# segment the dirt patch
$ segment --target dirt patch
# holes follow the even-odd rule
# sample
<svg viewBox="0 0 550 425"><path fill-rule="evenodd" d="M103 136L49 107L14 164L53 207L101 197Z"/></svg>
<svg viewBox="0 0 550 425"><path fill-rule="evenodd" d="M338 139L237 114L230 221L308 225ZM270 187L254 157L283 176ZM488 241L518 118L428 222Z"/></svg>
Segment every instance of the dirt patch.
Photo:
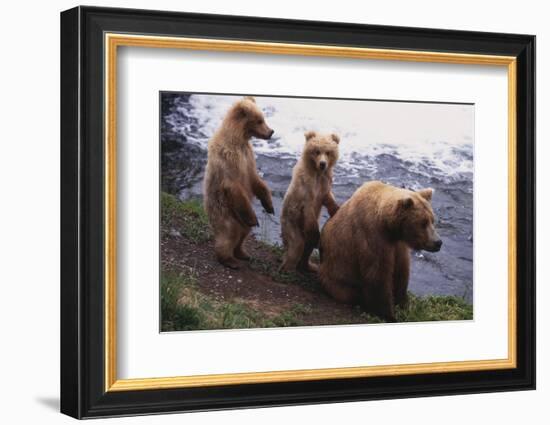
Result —
<svg viewBox="0 0 550 425"><path fill-rule="evenodd" d="M246 249L252 257L252 261L241 261L241 268L237 270L228 269L217 262L214 256L213 244L210 240L198 244L191 241L175 229L163 233L161 244L162 271L191 274L195 277L199 291L218 302L241 302L269 317L273 317L291 309L298 310L297 315L303 325L313 325L355 323L365 323L367 318L359 309L337 303L328 297L316 281L315 276L287 275L281 275L280 280L292 280L292 282L282 282L273 277L280 264L280 256L267 246L251 237L246 241ZM297 304L300 308L296 309Z"/></svg>

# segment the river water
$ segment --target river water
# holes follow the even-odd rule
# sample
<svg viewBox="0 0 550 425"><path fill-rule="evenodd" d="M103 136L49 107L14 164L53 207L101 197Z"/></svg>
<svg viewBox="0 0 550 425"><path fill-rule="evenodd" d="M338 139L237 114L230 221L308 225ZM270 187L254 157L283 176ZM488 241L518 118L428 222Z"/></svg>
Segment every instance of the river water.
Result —
<svg viewBox="0 0 550 425"><path fill-rule="evenodd" d="M301 153L305 131L312 130L337 133L340 137L340 158L334 170L333 190L339 203L346 201L363 182L377 180L414 190L427 187L435 188L432 205L437 218L437 228L443 240L443 247L439 253L414 252L409 288L417 295L437 294L462 296L471 303L473 296L473 137L474 105L351 100L315 99L272 97L256 97L257 104L263 111L269 126L276 132L270 141L252 139L259 172L272 191L276 216L265 215L258 201L254 204L261 226L253 230L256 237L271 243L280 243L280 227L279 216L284 195L290 182L292 169ZM162 189L184 199L201 198L207 145L209 139L221 122L227 110L239 97L235 96L162 92L161 97L161 143ZM323 210L321 224L329 217Z"/></svg>

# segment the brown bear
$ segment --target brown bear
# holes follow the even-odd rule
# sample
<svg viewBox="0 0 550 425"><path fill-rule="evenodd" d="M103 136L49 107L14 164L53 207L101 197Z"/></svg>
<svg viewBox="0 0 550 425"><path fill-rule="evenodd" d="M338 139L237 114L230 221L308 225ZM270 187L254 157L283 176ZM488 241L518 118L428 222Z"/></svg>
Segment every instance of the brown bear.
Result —
<svg viewBox="0 0 550 425"><path fill-rule="evenodd" d="M304 134L306 139L301 158L294 167L291 182L283 201L281 220L282 237L285 250L281 271L292 271L297 270L313 272L317 271L317 266L311 263L309 259L313 249L317 247L320 235L318 222L322 206L326 207L331 217L339 210L332 191L333 168L338 158L338 146L340 139L336 134L324 135L311 131Z"/></svg>
<svg viewBox="0 0 550 425"><path fill-rule="evenodd" d="M263 207L270 214L274 213L270 189L257 173L255 156L250 141L251 137L270 139L274 132L266 123L264 117L253 97L245 97L232 105L219 128L208 143L208 156L204 180L204 203L209 222L213 232L215 241L215 253L219 262L230 268L238 268L240 263L235 259L246 260L250 258L243 248L243 242L253 226L258 226L258 220L251 203L254 196L260 200Z"/></svg>
<svg viewBox="0 0 550 425"><path fill-rule="evenodd" d="M360 303L367 311L375 314L389 321L395 321L395 305L405 305L407 301L407 291L410 268L410 249L438 252L443 244L434 226L434 215L431 205L433 189L424 189L416 192L373 181L362 185L340 208L337 214L328 221L322 230L320 244L321 263L320 270L320 281L325 290L336 300L346 303Z"/></svg>

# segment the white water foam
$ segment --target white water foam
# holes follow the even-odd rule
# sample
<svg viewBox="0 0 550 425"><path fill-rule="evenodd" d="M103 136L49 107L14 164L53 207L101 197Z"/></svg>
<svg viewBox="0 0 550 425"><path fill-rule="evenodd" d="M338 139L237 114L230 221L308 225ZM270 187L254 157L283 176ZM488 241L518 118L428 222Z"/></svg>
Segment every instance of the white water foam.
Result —
<svg viewBox="0 0 550 425"><path fill-rule="evenodd" d="M304 143L304 132L311 130L327 133L336 133L341 137L339 166L349 175L359 170L376 166L370 159L385 154L395 156L419 173L428 166L432 175L435 168L441 176L450 177L473 172L474 105L352 100L316 99L270 97L258 96L255 101L265 114L268 125L276 131L271 141L253 140L255 151L268 156L297 158L300 154ZM174 118L167 120L191 142L205 148L209 139L218 127L229 108L241 96L197 94L190 97L189 104L180 107L179 113L196 118L200 131L190 131L189 125L183 125L180 120Z"/></svg>

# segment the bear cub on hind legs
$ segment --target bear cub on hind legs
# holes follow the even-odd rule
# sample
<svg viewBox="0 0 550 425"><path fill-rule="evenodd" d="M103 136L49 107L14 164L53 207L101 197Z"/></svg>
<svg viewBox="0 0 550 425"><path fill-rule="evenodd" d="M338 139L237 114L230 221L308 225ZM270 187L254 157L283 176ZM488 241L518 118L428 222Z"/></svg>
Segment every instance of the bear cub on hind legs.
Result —
<svg viewBox="0 0 550 425"><path fill-rule="evenodd" d="M237 259L246 260L250 258L243 248L243 244L252 227L259 224L252 205L253 196L258 198L266 212L274 214L270 189L257 173L255 157L250 141L251 137L270 139L274 131L266 124L263 114L252 97L245 97L233 105L227 113L220 127L213 136L208 145L208 156L204 181L204 205L214 235L216 257L221 264L231 268L240 268Z"/></svg>
<svg viewBox="0 0 550 425"><path fill-rule="evenodd" d="M324 135L311 131L304 134L306 140L301 158L293 169L292 179L283 201L281 220L282 238L285 250L281 271L292 271L297 270L309 272L317 272L317 266L311 263L309 259L312 252L318 245L320 235L318 223L322 206L326 207L331 217L339 210L332 191L333 168L338 158L338 146L340 139L336 134Z"/></svg>

